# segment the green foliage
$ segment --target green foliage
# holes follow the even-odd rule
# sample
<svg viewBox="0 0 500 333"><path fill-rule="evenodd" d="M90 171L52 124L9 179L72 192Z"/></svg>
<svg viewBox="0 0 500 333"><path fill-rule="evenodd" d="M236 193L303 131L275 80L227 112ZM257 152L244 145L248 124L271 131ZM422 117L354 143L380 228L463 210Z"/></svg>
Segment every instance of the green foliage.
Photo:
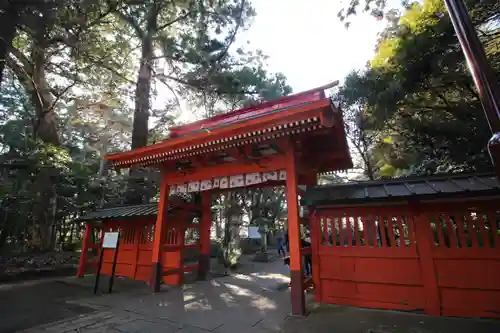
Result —
<svg viewBox="0 0 500 333"><path fill-rule="evenodd" d="M138 191L147 200L156 200L158 174L149 170L136 170L132 173L111 171L103 159L107 153L129 149L137 132L150 143L165 139L168 134L168 128L177 122L181 104L204 111L204 115L225 111L264 99L271 99L292 92L283 75L267 72L265 64L266 57L261 51L235 50L233 46L238 34L255 14L248 1L232 1L190 0L173 2L150 0L138 2L119 0L50 0L20 6L21 16L8 54L0 92L0 240L0 250L37 248L43 250L59 247L74 248L82 233L82 225L75 221L77 217L100 206L123 203L125 190ZM170 93L163 108L151 110L151 100L160 95L165 95L165 89ZM157 119L153 128L149 128L149 113Z"/></svg>
<svg viewBox="0 0 500 333"><path fill-rule="evenodd" d="M355 129L353 133L356 140L365 143L359 151L364 164L372 167L371 173L378 176L383 166L392 166L396 171L394 175L463 171L490 171L491 166L485 146L490 134L479 99L449 18L445 13L443 2L439 0L426 0L421 4L411 4L393 25L389 25L379 42L376 54L364 72L352 72L347 78L337 97L345 110L348 125ZM498 5L497 1L469 2L471 13L485 46L490 62L496 73L500 73L499 48L500 39ZM391 137L390 143L385 139Z"/></svg>

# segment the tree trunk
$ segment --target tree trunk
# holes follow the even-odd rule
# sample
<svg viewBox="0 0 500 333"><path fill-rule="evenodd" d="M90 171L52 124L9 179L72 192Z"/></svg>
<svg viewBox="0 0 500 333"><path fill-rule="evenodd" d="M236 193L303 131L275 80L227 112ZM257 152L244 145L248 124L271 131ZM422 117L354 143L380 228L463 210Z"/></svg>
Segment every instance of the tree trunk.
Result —
<svg viewBox="0 0 500 333"><path fill-rule="evenodd" d="M46 42L47 23L51 18L41 17L38 23L38 28L34 37L33 35L33 42L30 63L23 62L24 68L17 65L13 65L12 69L29 96L34 109L36 110L36 118L34 120L33 137L41 139L44 143L58 146L60 143L57 129L56 116L53 110L53 106L54 98L51 92L45 73L46 57L45 51L47 47ZM51 199L54 195L53 188L53 178L56 174L56 169L49 167L40 167L33 185L33 190L35 197L33 208L33 218L32 233L33 247L37 250L43 251L51 248L51 225L53 224Z"/></svg>
<svg viewBox="0 0 500 333"><path fill-rule="evenodd" d="M142 42L142 47L141 60L136 87L135 96L135 105L132 135L132 141L131 148L136 149L146 146L148 142L149 127L148 126L150 107L150 98L152 74L153 48L152 36L149 32ZM130 170L130 176L126 198L127 203L132 204L138 204L143 203L145 194L143 176L138 168L132 167Z"/></svg>
<svg viewBox="0 0 500 333"><path fill-rule="evenodd" d="M3 224L2 222L3 227L1 228L0 229L0 252L1 254L2 250L6 243L7 239L9 235L9 231L7 219L9 214L7 210L5 210L5 213L1 215L3 215Z"/></svg>
<svg viewBox="0 0 500 333"><path fill-rule="evenodd" d="M19 23L20 19L21 6L13 4L12 2L8 1L7 7L4 11L2 15L0 15L0 86L3 80L3 74L6 64L6 59L9 53L9 50L16 35L17 27Z"/></svg>
<svg viewBox="0 0 500 333"><path fill-rule="evenodd" d="M152 74L153 46L152 37L148 34L142 42L142 49L141 60L136 87L135 96L135 103L134 118L132 136L132 149L134 149L146 146L148 142L148 133L149 131L148 124L150 108L150 98Z"/></svg>
<svg viewBox="0 0 500 333"><path fill-rule="evenodd" d="M71 223L69 238L68 240L68 244L73 244L73 239L74 231L76 223L74 222Z"/></svg>

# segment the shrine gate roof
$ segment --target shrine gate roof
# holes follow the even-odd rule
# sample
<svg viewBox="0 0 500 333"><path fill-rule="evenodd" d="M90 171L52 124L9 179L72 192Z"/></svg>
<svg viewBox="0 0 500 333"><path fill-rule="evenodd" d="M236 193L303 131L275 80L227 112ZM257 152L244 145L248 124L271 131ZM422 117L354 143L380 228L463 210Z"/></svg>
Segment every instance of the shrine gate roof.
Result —
<svg viewBox="0 0 500 333"><path fill-rule="evenodd" d="M318 169L319 173L328 171L349 169L352 165L344 132L341 112L323 92L338 83L332 84L257 105L223 114L196 122L172 128L170 137L162 142L145 147L116 154L106 156L113 166L119 168L126 168L134 165L148 166L168 163L170 170L176 170L175 163L209 154L214 155L220 152L244 146L255 145L264 142L270 142L278 138L292 135L310 138L307 133L317 133L322 135L308 141L306 146L316 148L312 154L320 155L325 161ZM328 157L328 151L337 153L335 162L332 157Z"/></svg>
<svg viewBox="0 0 500 333"><path fill-rule="evenodd" d="M406 177L388 180L381 180L352 182L341 184L318 186L308 188L302 203L309 206L328 206L358 204L374 202L385 202L415 200L432 200L465 197L475 197L500 195L500 185L495 175L491 174L481 174L477 175L465 174L449 174L426 177Z"/></svg>
<svg viewBox="0 0 500 333"><path fill-rule="evenodd" d="M158 202L153 203L136 205L127 205L103 208L90 212L78 219L80 221L96 222L97 221L112 220L133 218L140 217L153 217L157 215L158 211ZM170 204L167 211L172 215L177 209L182 209L187 205L178 205ZM193 208L191 210L194 216L200 213L198 210Z"/></svg>

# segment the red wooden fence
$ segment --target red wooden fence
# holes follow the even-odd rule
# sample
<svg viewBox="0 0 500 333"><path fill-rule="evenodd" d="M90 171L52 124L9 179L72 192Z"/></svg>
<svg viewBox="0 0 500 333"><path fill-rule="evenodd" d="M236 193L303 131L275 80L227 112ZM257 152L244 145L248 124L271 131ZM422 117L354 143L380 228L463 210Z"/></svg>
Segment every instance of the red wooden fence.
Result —
<svg viewBox="0 0 500 333"><path fill-rule="evenodd" d="M408 206L319 209L315 212L313 223L313 260L315 264L314 276L317 300L321 302L377 308L421 311L435 315L500 317L500 249L498 229L499 215L495 207L479 204L470 209L444 205L421 205L416 209Z"/></svg>
<svg viewBox="0 0 500 333"><path fill-rule="evenodd" d="M150 281L152 272L152 252L154 232L155 217L148 218L144 217L140 217L132 220L105 222L103 227L105 232L116 231L120 231L120 243L116 269L116 275L130 278L135 280ZM179 285L183 283L183 276L185 272L196 270L198 267L197 263L186 266L184 264L184 249L189 248L199 248L199 240L194 240L187 244L185 239L186 230L198 228L197 224L192 224L170 221L170 225L165 234L162 257L163 267L163 283L174 285ZM102 274L107 275L111 274L114 250L106 249L103 256ZM93 263L92 267L96 267Z"/></svg>

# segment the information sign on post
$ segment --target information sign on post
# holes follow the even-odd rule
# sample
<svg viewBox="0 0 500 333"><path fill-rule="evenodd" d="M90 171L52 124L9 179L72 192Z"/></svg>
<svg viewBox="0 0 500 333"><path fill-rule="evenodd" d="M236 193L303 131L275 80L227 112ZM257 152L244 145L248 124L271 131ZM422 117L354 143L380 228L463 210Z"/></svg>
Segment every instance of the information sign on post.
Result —
<svg viewBox="0 0 500 333"><path fill-rule="evenodd" d="M104 250L107 249L113 249L115 250L113 258L111 277L110 278L108 292L111 293L113 285L116 267L118 251L119 249L119 239L120 235L119 232L106 232L103 239L102 246L100 250L99 262L98 263L96 278L94 288L94 294L98 293L97 292L102 266Z"/></svg>
<svg viewBox="0 0 500 333"><path fill-rule="evenodd" d="M118 245L119 232L108 232L104 234L103 244L102 246L103 248L116 249Z"/></svg>

